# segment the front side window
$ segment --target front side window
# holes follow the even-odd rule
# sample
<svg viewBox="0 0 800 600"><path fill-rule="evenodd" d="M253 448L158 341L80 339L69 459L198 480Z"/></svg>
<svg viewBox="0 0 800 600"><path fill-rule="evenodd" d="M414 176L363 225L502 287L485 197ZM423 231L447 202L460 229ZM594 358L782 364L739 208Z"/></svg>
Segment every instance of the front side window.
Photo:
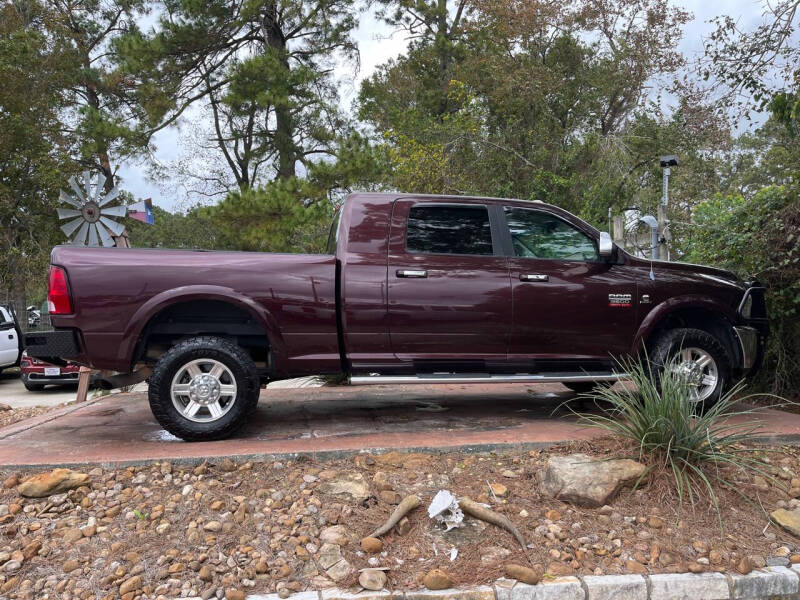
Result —
<svg viewBox="0 0 800 600"><path fill-rule="evenodd" d="M482 255L493 255L491 231L488 211L485 206L417 205L411 207L408 217L406 247L409 252L417 252L443 254Z"/></svg>
<svg viewBox="0 0 800 600"><path fill-rule="evenodd" d="M521 257L548 259L582 261L594 261L598 259L598 252L595 242L585 233L558 217L543 211L506 207L505 213L511 236L515 255Z"/></svg>

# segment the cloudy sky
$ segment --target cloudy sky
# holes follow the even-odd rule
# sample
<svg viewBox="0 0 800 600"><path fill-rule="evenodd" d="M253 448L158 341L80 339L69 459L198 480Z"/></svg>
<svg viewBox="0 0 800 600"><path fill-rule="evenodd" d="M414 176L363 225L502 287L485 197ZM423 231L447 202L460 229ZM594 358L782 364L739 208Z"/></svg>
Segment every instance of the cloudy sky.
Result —
<svg viewBox="0 0 800 600"><path fill-rule="evenodd" d="M371 15L364 15L355 35L360 51L360 70L353 82L351 68L340 74L343 84L341 90L344 106L349 107L361 79L369 76L377 66L389 59L402 53L406 47L406 41L401 33L395 33L384 25L375 21ZM676 2L694 14L694 19L686 26L680 50L689 58L702 52L704 38L713 28L709 20L722 14L732 15L739 20L740 28L750 29L760 22L763 9L761 0L685 0ZM120 166L119 172L123 179L122 186L139 198L151 197L156 205L168 210L173 210L186 206L186 197L174 181L154 181L149 178L146 164L128 163ZM181 148L182 134L178 127L160 133L155 140L157 160L164 165L184 157L186 150Z"/></svg>

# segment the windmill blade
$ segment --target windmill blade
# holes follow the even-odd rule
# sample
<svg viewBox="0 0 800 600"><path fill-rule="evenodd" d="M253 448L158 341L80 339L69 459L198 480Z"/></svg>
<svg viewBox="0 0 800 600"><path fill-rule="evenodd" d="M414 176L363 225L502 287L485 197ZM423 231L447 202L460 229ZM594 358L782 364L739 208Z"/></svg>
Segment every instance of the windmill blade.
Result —
<svg viewBox="0 0 800 600"><path fill-rule="evenodd" d="M90 171L86 170L87 171L83 171L83 180L85 191L87 201L93 197L91 186L91 175Z"/></svg>
<svg viewBox="0 0 800 600"><path fill-rule="evenodd" d="M107 204L118 197L119 193L119 189L116 185L103 199L98 202L98 205L101 207Z"/></svg>
<svg viewBox="0 0 800 600"><path fill-rule="evenodd" d="M61 208L57 208L57 211L59 220L67 219L67 218L80 216L83 214L77 210Z"/></svg>
<svg viewBox="0 0 800 600"><path fill-rule="evenodd" d="M79 187L74 175L69 179L69 183L74 192L81 203L85 203L86 199L84 197L83 193Z"/></svg>
<svg viewBox="0 0 800 600"><path fill-rule="evenodd" d="M112 247L116 244L104 226L98 223L97 228L103 247ZM114 222L108 221L112 223Z"/></svg>
<svg viewBox="0 0 800 600"><path fill-rule="evenodd" d="M120 217L125 217L127 213L127 207L124 205L117 206L111 207L101 209L101 214L104 215Z"/></svg>
<svg viewBox="0 0 800 600"><path fill-rule="evenodd" d="M96 223L91 223L89 227L88 245L95 247L99 246L99 240Z"/></svg>
<svg viewBox="0 0 800 600"><path fill-rule="evenodd" d="M77 245L86 245L86 240L88 232L89 227L89 223L84 222L78 231L77 235L73 239L73 243Z"/></svg>
<svg viewBox="0 0 800 600"><path fill-rule="evenodd" d="M82 223L84 223L83 219L80 217L72 221L61 226L60 228L64 233L69 238L78 228Z"/></svg>
<svg viewBox="0 0 800 600"><path fill-rule="evenodd" d="M94 201L99 203L101 194L105 184L106 178L105 174L99 173L97 179L95 188L95 192L93 198Z"/></svg>
<svg viewBox="0 0 800 600"><path fill-rule="evenodd" d="M118 223L106 217L102 216L100 218L100 222L104 224L111 231L113 235L117 236L121 235L125 228L122 224Z"/></svg>
<svg viewBox="0 0 800 600"><path fill-rule="evenodd" d="M59 201L68 204L77 208L79 208L82 206L80 202L65 192L61 191L59 197Z"/></svg>

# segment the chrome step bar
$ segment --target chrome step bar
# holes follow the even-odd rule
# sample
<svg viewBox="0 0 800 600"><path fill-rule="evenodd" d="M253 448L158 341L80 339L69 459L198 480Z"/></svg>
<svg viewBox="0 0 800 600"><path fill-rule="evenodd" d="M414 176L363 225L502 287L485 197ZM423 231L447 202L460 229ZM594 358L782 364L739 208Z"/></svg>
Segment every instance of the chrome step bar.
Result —
<svg viewBox="0 0 800 600"><path fill-rule="evenodd" d="M351 385L386 385L409 384L438 383L539 383L558 382L594 382L615 381L629 378L628 373L600 372L573 373L521 374L499 375L483 374L435 373L431 374L405 375L386 375L374 374L363 376L352 376L348 379Z"/></svg>

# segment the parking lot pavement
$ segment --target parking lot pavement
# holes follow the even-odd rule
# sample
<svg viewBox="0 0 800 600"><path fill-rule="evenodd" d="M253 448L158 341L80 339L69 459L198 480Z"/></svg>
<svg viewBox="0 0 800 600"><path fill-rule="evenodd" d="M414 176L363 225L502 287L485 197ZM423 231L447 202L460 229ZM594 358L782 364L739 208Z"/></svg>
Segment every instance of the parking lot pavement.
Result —
<svg viewBox="0 0 800 600"><path fill-rule="evenodd" d="M267 457L294 453L323 454L371 449L400 449L461 448L485 450L507 446L526 447L587 439L600 435L599 431L583 428L562 404L575 398L559 385L477 384L352 387L348 386L263 390L256 414L235 439L216 442L184 443L161 429L152 416L145 393L128 393L96 398L0 429L0 465L63 465L89 463L137 463L155 459L198 461L203 458L227 457ZM765 437L777 442L800 442L800 415L766 409L760 412Z"/></svg>
<svg viewBox="0 0 800 600"><path fill-rule="evenodd" d="M75 400L76 396L77 385L57 386L53 385L47 386L44 390L33 392L26 389L21 381L18 369L6 369L0 375L0 403L9 405L13 408L19 408L35 406L54 406Z"/></svg>

